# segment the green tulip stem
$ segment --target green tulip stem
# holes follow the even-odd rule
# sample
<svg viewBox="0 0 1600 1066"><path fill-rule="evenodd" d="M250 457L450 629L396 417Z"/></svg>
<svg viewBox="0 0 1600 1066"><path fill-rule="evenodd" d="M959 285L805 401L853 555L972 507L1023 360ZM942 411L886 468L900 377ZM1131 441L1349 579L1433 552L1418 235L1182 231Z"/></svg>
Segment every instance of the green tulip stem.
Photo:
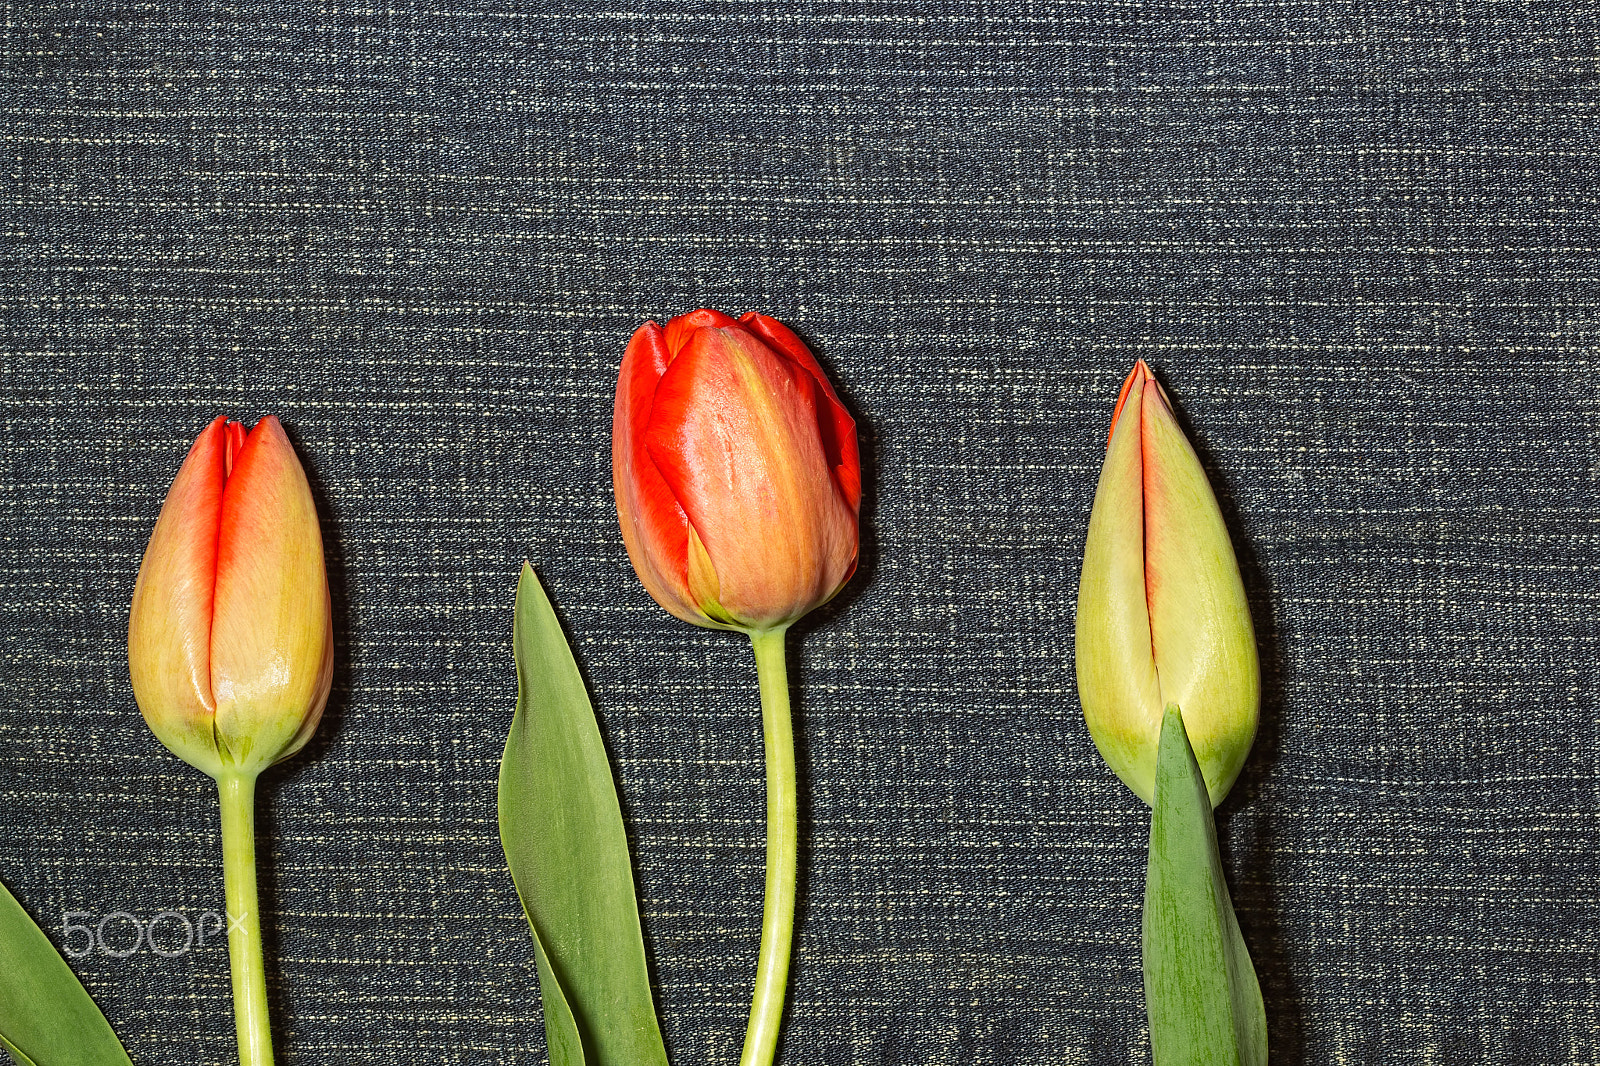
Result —
<svg viewBox="0 0 1600 1066"><path fill-rule="evenodd" d="M217 778L220 802L228 935L233 997L240 1066L273 1066L273 1058L256 879L254 813L255 774L225 774Z"/></svg>
<svg viewBox="0 0 1600 1066"><path fill-rule="evenodd" d="M751 632L761 696L766 763L767 828L766 871L762 929L754 990L740 1066L770 1066L775 1054L788 976L797 883L798 810L795 758L785 657L785 629Z"/></svg>

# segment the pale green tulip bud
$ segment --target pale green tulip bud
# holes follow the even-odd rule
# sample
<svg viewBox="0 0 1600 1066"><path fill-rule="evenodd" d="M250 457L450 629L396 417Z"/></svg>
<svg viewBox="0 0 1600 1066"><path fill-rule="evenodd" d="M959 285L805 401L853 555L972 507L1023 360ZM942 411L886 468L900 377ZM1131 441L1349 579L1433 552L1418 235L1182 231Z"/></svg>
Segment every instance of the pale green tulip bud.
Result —
<svg viewBox="0 0 1600 1066"><path fill-rule="evenodd" d="M1227 794L1243 765L1255 735L1259 711L1259 666L1254 635L1239 569L1219 507L1198 458L1175 419L1165 394L1141 359L1122 386L1090 520L1077 604L1075 652L1079 696L1095 746L1115 773L1148 804L1153 801L1158 747L1166 705L1176 703L1214 807Z"/></svg>

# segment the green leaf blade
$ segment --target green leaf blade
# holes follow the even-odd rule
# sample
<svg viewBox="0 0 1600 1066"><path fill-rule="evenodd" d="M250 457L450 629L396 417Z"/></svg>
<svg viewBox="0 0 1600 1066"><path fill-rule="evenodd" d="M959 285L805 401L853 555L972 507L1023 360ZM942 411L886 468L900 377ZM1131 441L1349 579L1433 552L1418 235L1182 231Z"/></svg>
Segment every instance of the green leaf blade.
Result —
<svg viewBox="0 0 1600 1066"><path fill-rule="evenodd" d="M614 781L590 701L560 623L537 578L525 563L518 585L513 639L519 698L500 770L499 821L506 858L534 936L552 1066L666 1066L667 1060L651 993L629 853Z"/></svg>
<svg viewBox="0 0 1600 1066"><path fill-rule="evenodd" d="M0 1044L21 1066L132 1066L128 1055L104 1016L48 938L4 885L0 885L0 1022Z"/></svg>
<svg viewBox="0 0 1600 1066"><path fill-rule="evenodd" d="M1176 705L1166 707L1159 746L1143 924L1143 957L1147 1009L1154 1066L1267 1066L1265 1010L1258 983L1232 907L1218 852L1210 799Z"/></svg>

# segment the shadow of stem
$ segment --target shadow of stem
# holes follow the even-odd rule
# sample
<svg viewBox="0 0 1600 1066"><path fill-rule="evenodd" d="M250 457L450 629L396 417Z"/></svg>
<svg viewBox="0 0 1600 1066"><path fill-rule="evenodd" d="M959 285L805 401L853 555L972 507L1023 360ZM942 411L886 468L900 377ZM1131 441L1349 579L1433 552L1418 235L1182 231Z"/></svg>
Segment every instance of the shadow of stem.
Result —
<svg viewBox="0 0 1600 1066"><path fill-rule="evenodd" d="M1280 644L1273 587L1254 550L1230 480L1214 459L1207 438L1187 422L1178 396L1169 389L1179 421L1203 465L1230 533L1254 623L1261 671L1261 717L1252 751L1233 791L1216 814L1220 844L1233 860L1224 865L1233 871L1230 890L1243 935L1251 953L1267 1008L1270 1056L1274 1064L1298 1063L1304 1057L1303 1003L1294 986L1287 946L1278 916L1274 869L1279 837L1269 809L1257 802L1280 756L1285 693L1289 677Z"/></svg>

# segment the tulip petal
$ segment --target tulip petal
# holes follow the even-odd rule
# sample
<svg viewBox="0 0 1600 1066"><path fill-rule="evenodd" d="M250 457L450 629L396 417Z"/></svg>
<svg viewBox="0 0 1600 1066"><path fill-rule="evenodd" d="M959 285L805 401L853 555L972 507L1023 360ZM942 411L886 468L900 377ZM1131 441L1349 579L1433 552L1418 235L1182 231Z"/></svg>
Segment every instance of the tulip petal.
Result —
<svg viewBox="0 0 1600 1066"><path fill-rule="evenodd" d="M722 312L705 307L670 319L663 331L663 339L668 353L668 363L676 357L696 331L703 327L732 328L738 325L734 319Z"/></svg>
<svg viewBox="0 0 1600 1066"><path fill-rule="evenodd" d="M210 652L215 566L225 474L227 419L219 416L200 434L188 453L171 486L144 555L133 596L129 624L129 671L136 701L155 734L176 754L204 770L214 748L212 729L215 708L210 675Z"/></svg>
<svg viewBox="0 0 1600 1066"><path fill-rule="evenodd" d="M1252 743L1258 719L1259 669L1253 629L1238 565L1219 506L1200 461L1178 423L1161 388L1151 378L1137 399L1130 394L1128 408L1138 411L1144 461L1146 591L1156 662L1160 664L1161 700L1183 707L1185 727L1215 803L1220 801L1235 781Z"/></svg>
<svg viewBox="0 0 1600 1066"><path fill-rule="evenodd" d="M649 454L645 442L656 386L672 360L662 329L653 322L646 322L631 337L621 366L613 416L613 486L624 544L646 590L664 608L681 619L703 625L690 589L686 563L688 520Z"/></svg>
<svg viewBox="0 0 1600 1066"><path fill-rule="evenodd" d="M318 520L306 476L277 419L269 416L258 422L239 451L222 495L211 647L211 685L216 698L218 739L233 766L261 768L290 754L308 738L324 707L331 682L332 650L331 613Z"/></svg>
<svg viewBox="0 0 1600 1066"><path fill-rule="evenodd" d="M224 425L224 468L225 478L231 475L236 458L243 447L247 437L246 430L241 423L229 421Z"/></svg>
<svg viewBox="0 0 1600 1066"><path fill-rule="evenodd" d="M714 621L727 625L732 625L736 622L721 605L721 592L720 583L708 552L692 524L688 530L687 565L690 592L699 610Z"/></svg>
<svg viewBox="0 0 1600 1066"><path fill-rule="evenodd" d="M752 311L740 316L739 322L755 333L773 350L797 363L812 376L826 400L821 406L825 416L819 420L823 448L841 491L852 508L859 508L861 493L860 458L856 424L834 390L829 379L813 355L793 331L775 319Z"/></svg>
<svg viewBox="0 0 1600 1066"><path fill-rule="evenodd" d="M818 388L815 378L776 354L745 329L709 328L696 330L657 385L646 441L649 454L703 543L719 582L722 607L742 624L761 629L795 617L835 594L853 567L857 549L856 515L837 488L817 429ZM763 531L759 541L749 537L752 530Z"/></svg>
<svg viewBox="0 0 1600 1066"><path fill-rule="evenodd" d="M1136 383L1141 384L1154 380L1150 369L1143 359L1137 359L1134 368L1125 379L1120 389L1108 430L1107 443L1109 448L1111 438L1128 400L1129 395ZM1139 405L1135 404L1135 410L1139 410Z"/></svg>
<svg viewBox="0 0 1600 1066"><path fill-rule="evenodd" d="M808 348L791 329L774 318L754 312L747 312L738 319L739 324L757 335L774 353L788 358L799 364L817 380L830 400L837 404L838 398L822 368Z"/></svg>
<svg viewBox="0 0 1600 1066"><path fill-rule="evenodd" d="M1143 495L1143 447L1138 418L1114 420L1111 439L1096 492L1084 554L1077 609L1075 656L1080 699L1091 734L1104 759L1125 783L1148 803L1153 800L1156 765L1155 737L1159 735L1164 707L1156 666L1145 580L1145 519ZM1137 404L1147 384L1136 370L1126 387L1129 402Z"/></svg>

